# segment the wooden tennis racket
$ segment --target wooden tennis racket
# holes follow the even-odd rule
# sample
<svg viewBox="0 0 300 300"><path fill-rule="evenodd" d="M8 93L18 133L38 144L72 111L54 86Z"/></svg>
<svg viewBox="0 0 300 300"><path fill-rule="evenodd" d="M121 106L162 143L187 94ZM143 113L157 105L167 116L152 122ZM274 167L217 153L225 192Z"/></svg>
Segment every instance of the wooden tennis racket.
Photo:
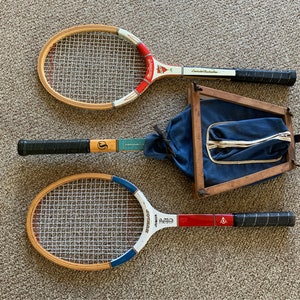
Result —
<svg viewBox="0 0 300 300"><path fill-rule="evenodd" d="M274 212L227 214L202 214L180 215L163 213L153 208L144 195L137 187L128 181L116 176L94 173L86 173L66 177L48 186L37 195L29 207L26 224L28 236L35 249L48 259L57 264L69 268L79 270L98 270L116 267L133 258L146 244L152 235L159 230L170 227L208 226L227 227L284 226L294 226L296 216L291 212Z"/></svg>
<svg viewBox="0 0 300 300"><path fill-rule="evenodd" d="M112 26L102 25L82 25L63 30L52 37L44 46L40 53L38 61L38 74L43 85L49 93L62 102L81 108L103 110L121 106L134 100L146 90L155 80L163 77L180 76L196 76L209 79L224 79L238 81L291 85L295 83L297 73L293 70L267 70L245 69L227 69L200 67L171 66L160 62L154 58L150 51L141 40L126 30Z"/></svg>

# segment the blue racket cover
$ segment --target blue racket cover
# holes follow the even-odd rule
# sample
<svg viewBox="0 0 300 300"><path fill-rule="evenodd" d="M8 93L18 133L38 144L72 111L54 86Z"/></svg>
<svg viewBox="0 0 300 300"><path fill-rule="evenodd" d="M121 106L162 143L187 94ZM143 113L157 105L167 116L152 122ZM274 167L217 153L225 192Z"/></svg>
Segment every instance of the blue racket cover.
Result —
<svg viewBox="0 0 300 300"><path fill-rule="evenodd" d="M286 154L290 144L291 138L287 128L281 117L273 113L251 108L217 99L201 100L201 122L202 132L203 166L204 171L205 185L209 186L225 182L276 166L286 161ZM170 121L167 126L164 134L158 133L149 134L146 138L144 149L145 156L161 160L170 158L177 166L181 170L193 180L194 174L193 145L192 136L191 108L192 107L188 106Z"/></svg>

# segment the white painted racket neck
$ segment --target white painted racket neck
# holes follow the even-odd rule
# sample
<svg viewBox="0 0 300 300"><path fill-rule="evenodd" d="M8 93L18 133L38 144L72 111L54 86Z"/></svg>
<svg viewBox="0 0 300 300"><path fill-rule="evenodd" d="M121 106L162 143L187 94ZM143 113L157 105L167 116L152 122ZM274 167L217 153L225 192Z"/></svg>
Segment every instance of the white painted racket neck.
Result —
<svg viewBox="0 0 300 300"><path fill-rule="evenodd" d="M144 247L153 234L162 229L172 227L177 227L178 225L177 214L168 214L162 213L151 206L151 205L144 195L140 190L137 190L134 195L139 201L142 208L144 212L144 226L143 231L139 239L133 247L137 253Z"/></svg>
<svg viewBox="0 0 300 300"><path fill-rule="evenodd" d="M162 213L154 209L153 214L154 212L154 232L158 231L165 228L176 227L178 226L177 215L175 214L168 214Z"/></svg>
<svg viewBox="0 0 300 300"><path fill-rule="evenodd" d="M153 69L153 75L152 80L156 80L158 78L162 77L181 76L183 75L183 67L181 66L174 66L165 64L160 62L154 58L153 59L153 64L154 62Z"/></svg>
<svg viewBox="0 0 300 300"><path fill-rule="evenodd" d="M157 79L161 77L184 76L205 77L210 78L208 77L224 78L228 77L230 80L230 78L235 76L236 75L236 71L232 69L224 69L212 68L198 67L176 66L168 65L160 62L153 58L154 64L154 72L152 80L153 80Z"/></svg>
<svg viewBox="0 0 300 300"><path fill-rule="evenodd" d="M169 214L163 213L159 211L152 207L150 203L144 195L140 190L139 190L134 193L135 197L139 200L140 204L141 205L144 212L145 222L145 231L150 233L150 235L154 234L155 232L164 228L175 227L177 227L178 222L177 219L177 214Z"/></svg>
<svg viewBox="0 0 300 300"><path fill-rule="evenodd" d="M153 208L153 207L150 206L146 208L145 218L146 218L144 225L145 226L142 234L140 238L135 245L134 248L137 252L140 252L141 250L146 244L151 237L158 231L165 228L176 227L178 226L178 222L177 215L173 214L168 214L162 213Z"/></svg>

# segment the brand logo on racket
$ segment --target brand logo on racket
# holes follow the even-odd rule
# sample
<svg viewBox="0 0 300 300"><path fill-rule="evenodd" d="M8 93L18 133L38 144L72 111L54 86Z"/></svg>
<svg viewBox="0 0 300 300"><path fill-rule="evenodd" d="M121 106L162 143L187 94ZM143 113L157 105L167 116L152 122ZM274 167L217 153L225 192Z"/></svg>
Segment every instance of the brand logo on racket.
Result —
<svg viewBox="0 0 300 300"><path fill-rule="evenodd" d="M104 141L99 141L97 145L97 148L102 151L106 150L107 148L108 150L108 146L106 142Z"/></svg>
<svg viewBox="0 0 300 300"><path fill-rule="evenodd" d="M174 222L173 218L159 218L159 223L162 224L172 224Z"/></svg>
<svg viewBox="0 0 300 300"><path fill-rule="evenodd" d="M225 217L222 217L220 221L221 222L219 223L224 225L228 223L228 222Z"/></svg>
<svg viewBox="0 0 300 300"><path fill-rule="evenodd" d="M153 76L154 70L154 62L152 56L148 56L144 58L146 59L145 60L147 67L147 72L145 78L147 81L151 82Z"/></svg>
<svg viewBox="0 0 300 300"><path fill-rule="evenodd" d="M157 73L162 74L164 74L168 69L160 65L158 65L157 68Z"/></svg>

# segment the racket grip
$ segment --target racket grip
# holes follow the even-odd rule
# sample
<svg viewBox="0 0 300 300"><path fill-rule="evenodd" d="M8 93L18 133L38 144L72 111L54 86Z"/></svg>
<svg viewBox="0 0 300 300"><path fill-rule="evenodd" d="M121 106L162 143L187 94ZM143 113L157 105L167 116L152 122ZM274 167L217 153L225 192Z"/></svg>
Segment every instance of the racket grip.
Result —
<svg viewBox="0 0 300 300"><path fill-rule="evenodd" d="M281 226L291 226L291 227L295 225L295 214L292 212L275 212L267 213L269 212L264 212L262 213L245 213L233 214L234 216L234 225L232 226L239 227L257 227L272 226L276 227Z"/></svg>
<svg viewBox="0 0 300 300"><path fill-rule="evenodd" d="M79 139L77 140L20 140L18 143L18 154L22 156L30 155L45 154L60 154L83 153L90 153L90 141L87 139Z"/></svg>
<svg viewBox="0 0 300 300"><path fill-rule="evenodd" d="M290 86L294 85L294 84L296 80L296 71L294 70L269 70L249 69L235 69L236 73L235 77L232 78L232 81L250 82L259 83L263 83L278 84Z"/></svg>

